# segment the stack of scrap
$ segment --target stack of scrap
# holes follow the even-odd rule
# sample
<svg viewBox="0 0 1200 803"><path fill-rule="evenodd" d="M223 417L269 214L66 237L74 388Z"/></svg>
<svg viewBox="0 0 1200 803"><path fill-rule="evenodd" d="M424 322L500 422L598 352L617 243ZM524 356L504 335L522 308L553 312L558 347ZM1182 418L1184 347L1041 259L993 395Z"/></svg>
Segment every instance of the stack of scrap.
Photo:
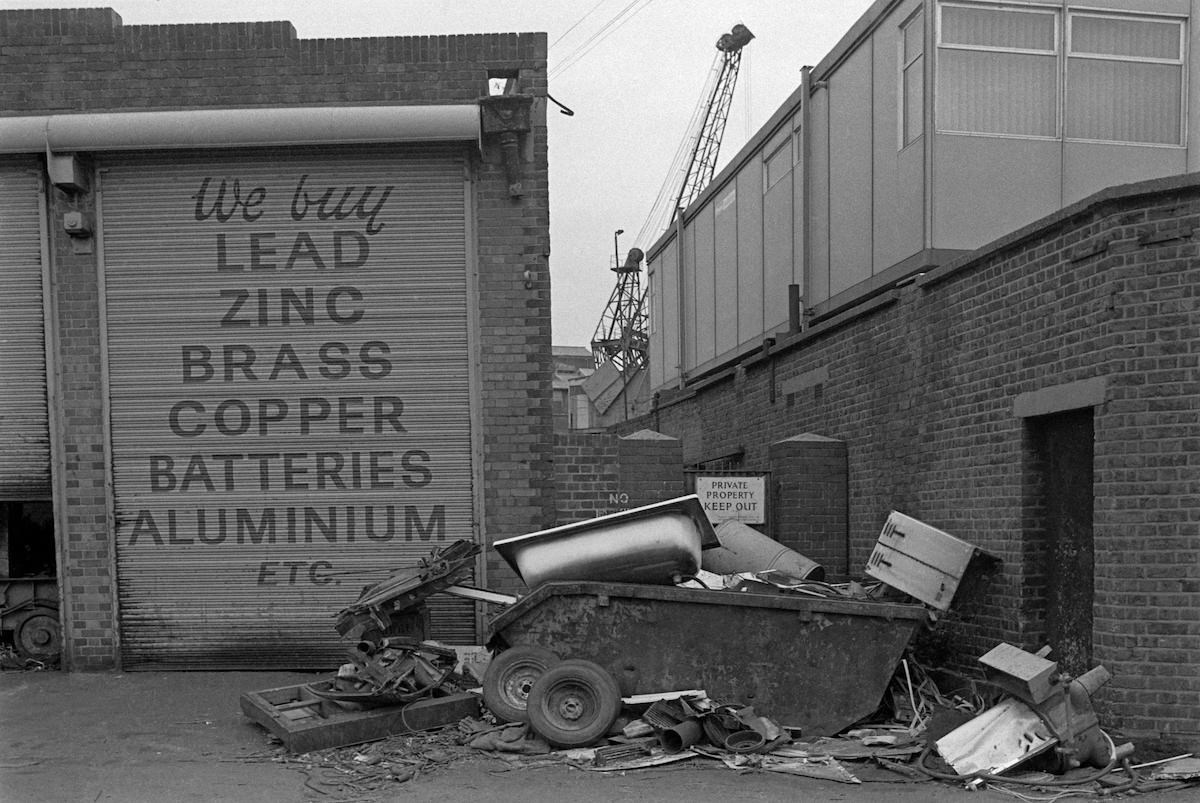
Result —
<svg viewBox="0 0 1200 803"><path fill-rule="evenodd" d="M373 644L388 636L410 635L421 639L427 636L423 622L428 618L423 605L429 596L456 584L471 574L475 556L481 551L478 544L460 539L420 560L416 566L400 569L382 581L364 589L357 600L338 613L335 627L342 636L353 641L365 641Z"/></svg>

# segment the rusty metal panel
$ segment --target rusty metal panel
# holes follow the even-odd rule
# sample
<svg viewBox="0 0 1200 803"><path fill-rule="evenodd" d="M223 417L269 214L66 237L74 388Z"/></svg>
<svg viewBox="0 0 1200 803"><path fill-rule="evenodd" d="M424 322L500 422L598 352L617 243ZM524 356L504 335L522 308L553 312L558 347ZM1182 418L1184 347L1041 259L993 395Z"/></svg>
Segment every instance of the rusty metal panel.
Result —
<svg viewBox="0 0 1200 803"><path fill-rule="evenodd" d="M161 156L114 156L102 166L100 212L122 657L126 668L324 667L341 662L333 616L368 585L428 554L432 546L474 536L469 357L467 197L465 154L460 147L410 147L364 151L304 150ZM455 643L475 643L473 607L467 600L433 600L433 638Z"/></svg>
<svg viewBox="0 0 1200 803"><path fill-rule="evenodd" d="M548 648L563 658L584 658L602 665L615 676L624 695L703 687L713 699L732 704L754 704L758 712L790 727L799 727L805 737L834 734L875 710L911 637L928 615L923 606L784 595L769 595L610 583L545 583L492 621L493 641L501 645L527 644Z"/></svg>
<svg viewBox="0 0 1200 803"><path fill-rule="evenodd" d="M34 165L0 167L0 295L5 305L0 321L0 431L0 499L49 499L51 495L48 416L42 282L42 228L40 211L40 183Z"/></svg>

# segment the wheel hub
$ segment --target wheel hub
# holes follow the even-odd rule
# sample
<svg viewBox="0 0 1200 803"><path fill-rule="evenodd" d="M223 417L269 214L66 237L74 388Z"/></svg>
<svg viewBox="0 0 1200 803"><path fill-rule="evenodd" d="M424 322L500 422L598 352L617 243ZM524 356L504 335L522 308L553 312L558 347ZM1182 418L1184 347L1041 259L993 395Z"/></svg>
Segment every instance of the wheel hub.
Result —
<svg viewBox="0 0 1200 803"><path fill-rule="evenodd" d="M36 613L21 622L15 634L14 645L19 652L26 657L41 660L51 659L58 656L61 650L61 639L59 623L55 615L44 613Z"/></svg>
<svg viewBox="0 0 1200 803"><path fill-rule="evenodd" d="M565 720L576 721L583 717L587 707L585 701L581 699L578 695L571 694L563 697L559 702L557 708L559 715Z"/></svg>

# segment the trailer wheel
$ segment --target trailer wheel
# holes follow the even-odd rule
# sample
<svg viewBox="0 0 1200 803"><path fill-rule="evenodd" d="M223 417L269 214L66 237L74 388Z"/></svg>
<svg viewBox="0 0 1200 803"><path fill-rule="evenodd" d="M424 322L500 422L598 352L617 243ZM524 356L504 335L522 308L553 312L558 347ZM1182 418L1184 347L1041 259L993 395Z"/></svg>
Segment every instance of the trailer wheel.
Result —
<svg viewBox="0 0 1200 803"><path fill-rule="evenodd" d="M529 694L528 705L529 722L533 730L553 745L560 747L581 747L592 743L606 734L619 714L622 706L619 687L611 674L595 663L580 659L570 659L562 662L548 670L535 682Z"/></svg>
<svg viewBox="0 0 1200 803"><path fill-rule="evenodd" d="M502 651L491 660L485 673L482 686L485 706L502 722L528 722L527 702L532 686L547 670L560 662L558 656L550 650L534 646L518 645Z"/></svg>
<svg viewBox="0 0 1200 803"><path fill-rule="evenodd" d="M37 606L17 617L13 631L14 650L22 657L44 662L53 661L59 657L61 650L61 631L57 611L47 607Z"/></svg>

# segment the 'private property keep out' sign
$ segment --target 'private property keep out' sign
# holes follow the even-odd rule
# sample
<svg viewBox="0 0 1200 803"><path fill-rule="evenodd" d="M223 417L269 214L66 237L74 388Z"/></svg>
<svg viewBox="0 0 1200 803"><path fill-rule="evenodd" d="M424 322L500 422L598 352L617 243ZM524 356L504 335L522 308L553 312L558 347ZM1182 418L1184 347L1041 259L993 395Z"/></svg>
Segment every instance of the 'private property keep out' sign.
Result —
<svg viewBox="0 0 1200 803"><path fill-rule="evenodd" d="M699 476L695 477L695 492L702 504L710 521L715 525L726 520L733 519L746 524L763 524L765 519L765 479L761 476Z"/></svg>

